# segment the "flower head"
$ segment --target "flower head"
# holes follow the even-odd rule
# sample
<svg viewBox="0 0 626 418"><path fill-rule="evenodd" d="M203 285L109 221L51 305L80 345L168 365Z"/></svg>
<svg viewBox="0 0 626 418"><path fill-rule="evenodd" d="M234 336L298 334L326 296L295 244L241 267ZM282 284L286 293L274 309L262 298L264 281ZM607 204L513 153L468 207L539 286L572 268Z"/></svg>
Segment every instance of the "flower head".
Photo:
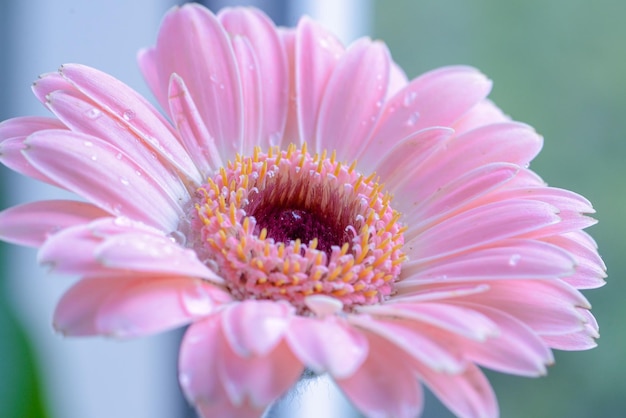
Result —
<svg viewBox="0 0 626 418"><path fill-rule="evenodd" d="M216 16L199 5L185 5L166 14L155 46L140 53L140 67L166 116L123 83L94 69L73 63L41 77L34 85L35 95L56 117L19 117L0 124L1 162L20 173L76 193L85 201L52 200L19 205L0 213L0 235L3 240L39 248L38 260L58 272L82 277L61 299L54 315L55 328L66 335L139 336L189 324L180 349L179 378L185 394L203 416L257 416L296 382L305 368L330 375L355 406L367 416L413 417L421 411L423 382L459 417L497 416L495 395L479 367L527 376L541 375L552 361L551 349L580 350L594 347L599 329L579 289L602 286L605 268L592 239L582 230L593 224L591 203L573 192L549 187L527 167L543 143L531 127L512 121L486 98L492 84L474 68L444 67L408 81L382 43L363 38L346 48L316 22L304 17L295 29L277 29L265 15L254 9L226 9Z"/></svg>

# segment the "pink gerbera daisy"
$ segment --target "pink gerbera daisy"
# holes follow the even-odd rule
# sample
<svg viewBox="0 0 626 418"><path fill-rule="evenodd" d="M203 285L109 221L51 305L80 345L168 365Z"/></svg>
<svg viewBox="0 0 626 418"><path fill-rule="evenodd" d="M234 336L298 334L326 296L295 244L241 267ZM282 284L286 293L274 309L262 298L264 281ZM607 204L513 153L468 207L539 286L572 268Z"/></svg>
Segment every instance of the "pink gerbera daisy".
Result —
<svg viewBox="0 0 626 418"><path fill-rule="evenodd" d="M39 248L38 261L61 273L82 276L60 301L54 315L54 328L66 335L139 336L189 324L180 349L179 380L186 396L203 417L255 417L293 386L305 369L329 375L357 409L369 417L414 417L422 411L424 382L458 417L491 417L499 415L494 393L479 367L526 376L541 376L553 360L551 349L580 350L594 347L599 329L579 289L602 286L605 269L592 238L582 230L593 224L591 203L573 192L549 187L527 167L543 143L531 127L510 120L486 98L492 84L480 72L468 67L443 67L408 82L383 43L362 38L346 49L335 37L310 19L303 18L295 29L277 29L265 15L254 9L227 9L216 15L196 4L172 9L164 19L155 46L140 53L140 66L166 117L122 82L87 66L68 64L36 81L33 92L56 118L19 117L0 124L1 162L20 173L76 193L86 201L40 201L9 208L0 214L0 236L7 241Z"/></svg>

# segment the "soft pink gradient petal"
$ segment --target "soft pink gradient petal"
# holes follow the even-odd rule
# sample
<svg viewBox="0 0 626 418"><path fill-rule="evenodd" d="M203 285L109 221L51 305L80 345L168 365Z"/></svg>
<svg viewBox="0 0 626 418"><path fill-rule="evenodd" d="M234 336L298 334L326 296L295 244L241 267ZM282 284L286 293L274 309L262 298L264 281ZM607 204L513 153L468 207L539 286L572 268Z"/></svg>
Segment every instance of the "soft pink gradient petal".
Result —
<svg viewBox="0 0 626 418"><path fill-rule="evenodd" d="M107 335L119 337L131 337L151 334L187 324L209 314L222 304L230 300L228 294L202 280L183 276L141 275L122 277L89 277L81 280L66 292L59 302L54 314L54 324L56 329L66 335L78 336L95 335Z"/></svg>
<svg viewBox="0 0 626 418"><path fill-rule="evenodd" d="M118 118L105 109L94 103L75 89L71 91L62 90L52 92L47 95L48 100L47 105L52 112L69 127L75 132L83 133L103 140L123 151L128 156L140 166L147 176L151 177L158 183L163 185L163 189L173 201L184 201L189 199L189 193L181 181L180 176L176 168L155 157L154 152L142 141L140 136L127 126L119 122ZM122 153L118 156L121 160Z"/></svg>
<svg viewBox="0 0 626 418"><path fill-rule="evenodd" d="M228 308L221 315L223 333L229 345L239 357L260 357L265 356L276 347L283 337L295 312L291 305L284 303L277 303L270 301L260 301L248 300Z"/></svg>
<svg viewBox="0 0 626 418"><path fill-rule="evenodd" d="M461 134L483 126L505 122L510 122L511 118L503 113L501 109L496 106L490 99L484 99L477 103L458 120L452 124L452 126L458 134Z"/></svg>
<svg viewBox="0 0 626 418"><path fill-rule="evenodd" d="M345 49L335 36L308 17L304 17L299 21L296 33L295 49L296 71L294 76L296 85L295 95L297 102L297 114L300 139L309 143L314 139L320 107L328 81Z"/></svg>
<svg viewBox="0 0 626 418"><path fill-rule="evenodd" d="M324 150L336 150L338 155L342 158L355 155L355 147L362 143L369 137L381 112L388 85L390 61L389 52L384 44L362 39L355 42L340 59L327 83L323 98L320 105L318 122L312 148L317 152Z"/></svg>
<svg viewBox="0 0 626 418"><path fill-rule="evenodd" d="M584 322L579 330L575 332L570 332L557 335L541 335L542 338L550 347L561 350L586 350L591 349L597 346L596 339L599 338L599 327L596 320L588 310L579 310L579 312L584 318Z"/></svg>
<svg viewBox="0 0 626 418"><path fill-rule="evenodd" d="M282 395L295 382L304 368L283 343L279 343L275 348L264 356L255 356L246 359L238 356L230 347L223 333L221 318L218 313L192 325L187 331L182 343L179 364L179 380L187 397L204 417L260 417L266 405Z"/></svg>
<svg viewBox="0 0 626 418"><path fill-rule="evenodd" d="M50 200L46 201L39 201L15 206L0 212L0 239L21 245L36 247L41 246L49 236L65 228L89 222L98 218L110 216L107 212L89 203L65 200Z"/></svg>
<svg viewBox="0 0 626 418"><path fill-rule="evenodd" d="M280 145L282 150L291 143L300 146L305 139L299 135L299 130L298 111L299 107L298 96L296 84L296 71L300 70L296 67L295 55L296 31L285 28L278 28L278 33L285 52L287 62L287 66L290 76L288 82L288 95L289 99L287 105L286 122L283 135Z"/></svg>
<svg viewBox="0 0 626 418"><path fill-rule="evenodd" d="M197 108L182 78L175 74L172 74L168 93L169 107L171 117L180 134L183 145L196 166L202 174L206 176L210 173L215 172L224 165L215 143L199 113Z"/></svg>
<svg viewBox="0 0 626 418"><path fill-rule="evenodd" d="M497 400L489 382L477 366L468 363L464 372L452 375L439 373L426 367L419 367L418 371L422 379L440 400L458 417L469 418L495 418L499 416Z"/></svg>
<svg viewBox="0 0 626 418"><path fill-rule="evenodd" d="M257 9L223 9L218 15L218 19L232 38L235 46L235 40L243 38L250 47L259 81L255 83L260 92L260 130L244 140L243 153L252 153L254 144L265 149L269 146L278 145L283 133L286 121L289 86L284 81L289 78L287 59L280 39L272 22L267 16ZM245 60L239 67L240 79L245 79L244 73L250 72L250 60ZM244 87L244 107L247 99L246 91ZM247 120L248 114L244 113Z"/></svg>
<svg viewBox="0 0 626 418"><path fill-rule="evenodd" d="M222 383L232 402L236 405L247 403L256 408L263 409L288 391L298 380L305 368L300 361L283 341L269 352L262 355L257 355L250 357L241 357L226 344L225 345L218 366L219 377L222 379Z"/></svg>
<svg viewBox="0 0 626 418"><path fill-rule="evenodd" d="M604 278L606 277L606 266L597 251L597 246L593 240L589 242L586 238L590 237L584 232L579 231L566 234L548 237L545 241L558 246L571 254L576 260L576 271L572 276L561 278L572 286L578 289L584 289L597 288L605 284Z"/></svg>
<svg viewBox="0 0 626 418"><path fill-rule="evenodd" d="M410 229L405 233L405 251L412 260L423 262L439 259L462 251L466 251L476 247L489 245L505 239L519 237L552 225L561 221L554 206L539 201L510 200L506 201L497 201L462 213L437 224L419 233L415 232Z"/></svg>
<svg viewBox="0 0 626 418"><path fill-rule="evenodd" d="M180 7L175 7L165 16L160 29L156 46L151 52L144 52L142 68L157 68L159 81L155 93L164 109L168 109L167 98L170 76L175 73L183 79L211 136L215 139L217 147L224 160L232 159L241 149L243 130L242 97L239 71L227 33L213 14L205 8L198 5L189 3ZM154 75L150 72L147 77L154 80Z"/></svg>
<svg viewBox="0 0 626 418"><path fill-rule="evenodd" d="M370 347L369 354L364 363L355 373L344 379L336 379L336 383L354 405L369 418L384 418L388 417L403 418L414 418L420 414L423 406L423 393L409 356L399 348L386 339L372 333L368 338Z"/></svg>
<svg viewBox="0 0 626 418"><path fill-rule="evenodd" d="M181 275L206 279L215 283L222 284L223 280L196 258L195 252L182 247L162 232L141 224L121 218L103 218L90 223L67 228L54 235L42 245L38 255L38 261L60 273L73 274L87 273L91 276L125 274L129 271ZM72 253L73 257L67 257L67 253Z"/></svg>
<svg viewBox="0 0 626 418"><path fill-rule="evenodd" d="M139 137L146 146L170 164L178 169L181 177L197 181L201 180L198 171L181 145L174 130L164 117L144 98L128 86L111 76L89 67L76 64L68 64L60 68L61 75L69 81L81 92L96 103L98 107L106 110L116 121Z"/></svg>
<svg viewBox="0 0 626 418"><path fill-rule="evenodd" d="M549 348L533 330L522 322L501 311L483 306L471 305L463 305L489 318L499 329L499 334L482 343L471 341L463 341L464 355L470 360L485 367L502 372L533 377L546 374L546 366L555 361Z"/></svg>
<svg viewBox="0 0 626 418"><path fill-rule="evenodd" d="M42 104L48 106L48 95L56 91L65 91L67 92L76 91L76 87L71 82L65 78L58 72L51 72L40 75L38 79L33 83L32 88L33 93Z"/></svg>
<svg viewBox="0 0 626 418"><path fill-rule="evenodd" d="M352 375L362 364L368 354L368 342L363 333L353 328L344 321L334 316L329 316L324 318L315 318L295 317L291 322L286 338L292 350L310 369L319 374L327 372L335 378L342 379Z"/></svg>
<svg viewBox="0 0 626 418"><path fill-rule="evenodd" d="M447 142L445 147L441 147L424 162L414 170L408 171L401 181L389 185L396 195L403 196L410 196L412 203L418 203L425 200L440 188L478 167L492 163L510 163L523 167L530 163L539 151L542 145L542 139L536 132L526 125L518 123L505 123L485 126L452 138Z"/></svg>
<svg viewBox="0 0 626 418"><path fill-rule="evenodd" d="M69 190L85 198L110 213L126 216L170 231L176 229L180 218L184 214L178 202L172 201L163 190L161 185L145 174L143 167L128 158L122 150L96 137L69 131L48 130L38 132L29 136L25 143L27 148L23 151L28 161L36 168ZM59 141L63 143L63 147L58 147ZM83 174L90 173L89 177Z"/></svg>
<svg viewBox="0 0 626 418"><path fill-rule="evenodd" d="M61 122L55 119L40 117L31 117L29 116L10 119L0 123L0 162L12 170L24 175L46 183L61 187L60 185L38 170L29 163L22 153L25 148L24 141L32 133L42 130L53 130L66 129L65 125Z"/></svg>
<svg viewBox="0 0 626 418"><path fill-rule="evenodd" d="M469 209L477 205L477 201L484 196L488 199L489 193L507 183L517 175L520 169L518 165L503 163L491 163L472 170L440 188L422 202L417 202L412 206L407 207L408 211L405 221L414 230L424 229L428 226L447 217L456 212ZM400 206L404 209L403 201L399 201Z"/></svg>
<svg viewBox="0 0 626 418"><path fill-rule="evenodd" d="M370 167L376 164L379 155L383 154L389 146L417 131L436 126L449 126L458 119L469 109L488 94L491 88L491 82L481 73L471 67L445 67L422 75L411 82L385 103L381 117L377 124L374 132L366 147L362 147L358 155L360 167Z"/></svg>
<svg viewBox="0 0 626 418"><path fill-rule="evenodd" d="M405 278L398 284L398 288L418 287L428 283L470 281L521 279L549 279L559 277L565 277L573 274L576 268L576 261L571 254L558 246L534 240L513 239L501 241L495 246L459 254L430 263L422 263L410 260L404 264L402 273Z"/></svg>
<svg viewBox="0 0 626 418"><path fill-rule="evenodd" d="M363 315L354 315L349 317L350 324L373 333L395 345L417 361L426 364L430 367L444 373L457 373L463 369L465 361L462 357L460 347L456 348L449 346L448 341L432 339L428 334L410 328L410 321L399 319L376 318ZM370 352L375 349L371 347Z"/></svg>
<svg viewBox="0 0 626 418"><path fill-rule="evenodd" d="M391 300L388 304L367 306L360 308L357 312L371 315L375 317L388 319L399 318L409 319L428 327L434 327L483 343L487 338L496 336L499 332L497 325L488 317L472 309L450 304L433 302L415 303L395 303Z"/></svg>

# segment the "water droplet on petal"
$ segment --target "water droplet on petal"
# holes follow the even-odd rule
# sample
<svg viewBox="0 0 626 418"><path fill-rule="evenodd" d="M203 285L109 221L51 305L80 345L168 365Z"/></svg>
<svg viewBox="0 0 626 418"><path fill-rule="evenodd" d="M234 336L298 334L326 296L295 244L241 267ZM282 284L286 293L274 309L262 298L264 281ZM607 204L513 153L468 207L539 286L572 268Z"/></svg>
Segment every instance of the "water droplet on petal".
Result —
<svg viewBox="0 0 626 418"><path fill-rule="evenodd" d="M181 303L188 314L195 316L201 316L210 313L213 307L212 301L209 295L203 287L198 282L196 284L183 290L180 295Z"/></svg>
<svg viewBox="0 0 626 418"><path fill-rule="evenodd" d="M187 239L186 235L182 232L178 230L171 232L169 235L173 242L174 242L182 246L185 246Z"/></svg>
<svg viewBox="0 0 626 418"><path fill-rule="evenodd" d="M118 160L122 160L123 156L123 154L121 153L117 153L116 158Z"/></svg>
<svg viewBox="0 0 626 418"><path fill-rule="evenodd" d="M406 108L407 107L414 103L416 99L417 95L418 94L414 91L410 91L406 93L404 97L403 104Z"/></svg>
<svg viewBox="0 0 626 418"><path fill-rule="evenodd" d="M90 141L84 141L83 144L84 146L89 147L93 147L93 143Z"/></svg>
<svg viewBox="0 0 626 418"><path fill-rule="evenodd" d="M418 112L413 112L409 117L406 123L407 126L414 126L417 122L418 121L420 116Z"/></svg>
<svg viewBox="0 0 626 418"><path fill-rule="evenodd" d="M124 177L120 177L120 181L123 185L128 186L129 184L129 180Z"/></svg>
<svg viewBox="0 0 626 418"><path fill-rule="evenodd" d="M90 157L92 161L96 161L98 158L98 156L94 154L92 155L90 156L92 157Z"/></svg>
<svg viewBox="0 0 626 418"><path fill-rule="evenodd" d="M99 118L102 114L102 113L99 109L95 108L88 109L85 113L86 116L91 119L95 119Z"/></svg>
<svg viewBox="0 0 626 418"><path fill-rule="evenodd" d="M521 255L517 254L513 254L509 259L508 264L513 267L517 265L519 262L521 258Z"/></svg>
<svg viewBox="0 0 626 418"><path fill-rule="evenodd" d="M135 118L136 115L134 111L130 109L128 109L123 112L123 119L127 121L129 121Z"/></svg>

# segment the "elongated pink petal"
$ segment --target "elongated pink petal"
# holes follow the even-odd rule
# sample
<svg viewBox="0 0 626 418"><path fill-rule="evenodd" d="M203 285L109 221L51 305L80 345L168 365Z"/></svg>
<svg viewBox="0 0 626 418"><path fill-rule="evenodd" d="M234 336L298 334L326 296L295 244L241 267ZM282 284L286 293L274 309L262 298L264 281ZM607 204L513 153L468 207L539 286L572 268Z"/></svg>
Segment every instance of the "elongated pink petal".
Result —
<svg viewBox="0 0 626 418"><path fill-rule="evenodd" d="M223 351L218 367L218 373L231 400L236 405L249 404L254 408L262 410L287 392L298 380L304 370L303 366L299 359L294 355L286 344L282 342L269 352L262 355L257 355L250 357L241 357L226 344Z"/></svg>
<svg viewBox="0 0 626 418"><path fill-rule="evenodd" d="M585 318L581 328L577 331L554 335L555 334L541 336L544 341L552 348L563 350L585 350L593 348L597 346L596 339L599 338L599 329L597 321L589 311L585 310L579 310L579 313Z"/></svg>
<svg viewBox="0 0 626 418"><path fill-rule="evenodd" d="M40 247L49 236L65 228L89 222L98 218L109 216L107 212L91 204L77 201L61 200L51 200L34 202L12 207L0 213L0 238L13 243L35 247Z"/></svg>
<svg viewBox="0 0 626 418"><path fill-rule="evenodd" d="M519 237L537 230L547 227L560 221L556 208L543 202L519 200L511 200L502 202L496 202L465 212L433 226L422 233L414 236L407 230L408 240L405 244L406 253L414 260L422 259L422 261L436 259L468 249L491 244L504 239Z"/></svg>
<svg viewBox="0 0 626 418"><path fill-rule="evenodd" d="M265 301L256 301L252 300L243 302L224 311L221 316L224 335L230 346L239 357L266 356L282 339L294 314L292 305Z"/></svg>
<svg viewBox="0 0 626 418"><path fill-rule="evenodd" d="M255 84L260 91L260 101L258 105L260 115L258 132L251 132L251 137L244 139L244 146L241 150L245 153L252 153L254 144L265 149L269 146L278 145L286 123L288 96L288 85L284 82L289 76L286 56L280 39L273 24L265 14L255 9L224 9L219 13L218 18L220 22L233 39L233 46L242 43L235 41L243 39L250 47L258 79ZM242 80L246 79L245 74L251 71L249 67L251 63L249 59L244 61L239 61L239 73ZM247 100L246 89L243 85L244 105ZM244 107L244 116L247 120L249 115ZM242 49L238 46L234 52Z"/></svg>
<svg viewBox="0 0 626 418"><path fill-rule="evenodd" d="M295 56L296 64L295 80L296 84L297 112L300 139L308 142L314 140L320 107L328 81L339 59L344 54L344 47L335 36L307 17L303 17L299 22L296 32Z"/></svg>
<svg viewBox="0 0 626 418"><path fill-rule="evenodd" d="M368 138L378 119L387 89L389 74L390 59L388 50L384 44L363 39L354 43L337 64L327 84L320 108L314 146L314 150L319 152L324 149L336 150L339 156L350 156L355 155L355 147L361 145Z"/></svg>
<svg viewBox="0 0 626 418"><path fill-rule="evenodd" d="M74 131L99 138L121 150L141 167L147 175L163 186L163 190L168 194L173 201L184 201L189 199L189 193L180 179L175 167L162 160L155 158L156 154L147 145L141 141L141 137L126 125L120 123L117 117L111 114L106 109L99 107L81 93L75 90L71 91L56 91L48 94L48 107L69 127ZM122 153L115 156L121 159Z"/></svg>
<svg viewBox="0 0 626 418"><path fill-rule="evenodd" d="M359 309L360 313L368 314L380 318L402 318L409 319L428 326L433 326L458 335L481 342L498 334L498 326L486 316L481 314L475 310L449 304L432 302L420 303L395 303L391 302L383 305L367 306Z"/></svg>
<svg viewBox="0 0 626 418"><path fill-rule="evenodd" d="M470 418L495 418L499 416L499 411L495 395L488 381L478 367L469 363L463 373L448 375L450 374L442 374L425 367L419 367L419 373L423 380L442 402L454 413L459 417Z"/></svg>
<svg viewBox="0 0 626 418"><path fill-rule="evenodd" d="M162 115L144 98L125 84L111 76L89 67L75 64L64 65L60 70L61 75L69 81L80 91L96 103L98 107L106 110L110 115L115 117L116 121L137 135L145 145L173 166L177 167L183 177L200 182L201 178L191 160L180 144L176 134Z"/></svg>
<svg viewBox="0 0 626 418"><path fill-rule="evenodd" d="M309 318L297 317L292 320L286 337L293 352L312 370L317 373L327 372L332 376L338 379L343 379L353 374L362 364L368 354L368 342L363 334L346 323L332 316L324 318ZM343 347L338 351L336 347Z"/></svg>
<svg viewBox="0 0 626 418"><path fill-rule="evenodd" d="M173 74L170 80L169 93L168 97L170 114L181 136L181 140L186 150L201 173L205 176L212 172L216 172L219 168L223 166L223 162L214 141L200 115L192 97L182 79L178 75Z"/></svg>
<svg viewBox="0 0 626 418"><path fill-rule="evenodd" d="M453 125L453 127L458 134L461 134L486 125L496 124L511 121L511 118L506 115L489 99L483 99L477 103L458 120Z"/></svg>
<svg viewBox="0 0 626 418"><path fill-rule="evenodd" d="M234 159L235 153L241 150L243 127L242 100L238 69L228 35L215 16L208 10L196 4L189 3L180 7L173 8L165 17L162 23L156 46L153 51L144 55L144 60L155 60L151 65L144 62L144 67L158 67L161 93L157 94L164 109L168 109L167 94L169 79L174 72L183 79L211 136L216 142L217 147L224 160Z"/></svg>
<svg viewBox="0 0 626 418"><path fill-rule="evenodd" d="M39 170L69 190L81 195L108 212L118 215L124 215L171 231L176 228L182 211L177 202L171 201L155 180L145 175L142 167L124 155L123 151L95 137L73 132L48 130L38 132L30 136L26 142L27 148L23 151L28 161ZM63 141L64 147L58 147L59 141Z"/></svg>
<svg viewBox="0 0 626 418"><path fill-rule="evenodd" d="M211 313L220 305L228 301L229 295L204 281L183 276L146 275L142 276L84 278L66 292L58 304L54 314L55 328L66 335L80 336L85 335L109 335L117 337L128 337L151 334L186 324Z"/></svg>
<svg viewBox="0 0 626 418"><path fill-rule="evenodd" d="M408 321L404 320L389 320L377 318L376 319L363 316L352 316L348 319L353 325L384 338L401 349L416 360L425 364L432 368L444 373L456 373L462 370L464 361L458 350L447 346L446 341L440 341L432 339L422 333L418 330L411 329ZM370 348L370 352L375 349Z"/></svg>
<svg viewBox="0 0 626 418"><path fill-rule="evenodd" d="M50 94L56 91L64 91L68 92L75 91L76 88L69 80L65 79L58 71L49 73L43 74L33 83L32 88L33 92L40 102L47 106L49 97Z"/></svg>
<svg viewBox="0 0 626 418"><path fill-rule="evenodd" d="M526 166L539 151L542 145L542 138L528 126L518 123L503 123L485 126L455 137L446 143L446 147L440 149L409 176L405 176L403 180L391 186L396 194L412 196L414 202L420 202L426 199L440 188L478 167L492 163L511 163L522 167Z"/></svg>
<svg viewBox="0 0 626 418"><path fill-rule="evenodd" d="M534 240L521 240L513 239L502 241L496 246L460 254L431 263L424 263L408 261L403 268L403 273L406 277L401 284L402 288L411 285L418 287L427 283L489 280L496 279L529 279L534 278L541 279L561 277L566 277L574 273L577 263L570 253L557 246Z"/></svg>
<svg viewBox="0 0 626 418"><path fill-rule="evenodd" d="M363 365L352 375L344 379L336 379L336 383L354 405L358 409L369 417L376 418L394 417L401 418L414 418L420 414L423 404L423 393L416 376L415 369L410 366L410 358L400 349L385 339L371 333L368 337L370 348L369 353Z"/></svg>
<svg viewBox="0 0 626 418"><path fill-rule="evenodd" d="M385 103L382 115L376 126L375 131L368 143L358 157L363 166L370 166L376 163L377 158L392 144L420 130L436 126L449 126L475 104L486 96L491 88L491 82L483 75L475 69L468 67L447 67L426 73L414 80Z"/></svg>
<svg viewBox="0 0 626 418"><path fill-rule="evenodd" d="M29 163L22 153L25 148L24 142L28 135L41 130L57 129L66 129L65 125L59 121L54 119L41 117L19 117L3 121L0 125L0 162L9 168L19 173L50 184L61 187L60 185L37 169Z"/></svg>
<svg viewBox="0 0 626 418"><path fill-rule="evenodd" d="M516 176L520 168L514 164L500 163L492 163L477 168L468 172L459 178L440 188L425 200L412 205L412 209L407 217L405 222L414 230L423 228L449 216L453 213L468 209L478 204L476 201L483 196L507 183ZM403 199L399 199L399 204L403 203Z"/></svg>
<svg viewBox="0 0 626 418"><path fill-rule="evenodd" d="M384 155L379 155L379 160L371 170L374 171L389 183L389 192L394 193L394 184L399 183L400 179L413 174L402 170L398 170L398 167L412 166L414 171L439 147L454 134L453 130L443 127L435 127L419 131L398 142ZM409 196L398 199L399 209L409 209L409 208L402 204L407 200L411 201ZM409 213L413 214L415 205L411 203Z"/></svg>
<svg viewBox="0 0 626 418"><path fill-rule="evenodd" d="M288 87L288 101L286 115L286 121L282 139L280 143L281 149L283 149L293 142L297 146L301 146L303 142L308 141L310 138L301 137L299 132L298 107L299 109L298 96L296 82L296 75L297 68L295 55L296 31L284 28L278 28L278 33L285 52L287 62L287 66L289 74Z"/></svg>
<svg viewBox="0 0 626 418"><path fill-rule="evenodd" d="M259 417L268 403L278 398L295 382L304 368L282 342L265 356L254 356L250 358L239 357L230 347L222 331L220 316L214 315L191 326L185 335L182 343L179 364L179 379L186 396L204 416L234 417Z"/></svg>
<svg viewBox="0 0 626 418"><path fill-rule="evenodd" d="M125 274L129 271L181 275L203 278L218 284L223 284L223 280L197 259L195 252L182 247L162 232L136 222L119 218L103 218L91 223L68 228L54 235L41 248L37 258L40 263L51 266L54 270L60 273L95 276ZM66 257L67 253L72 253L73 257Z"/></svg>
<svg viewBox="0 0 626 418"><path fill-rule="evenodd" d="M597 252L597 247L594 242L590 245L585 243L585 233L573 233L548 237L545 240L564 249L574 256L576 260L576 272L570 276L561 278L575 288L580 289L596 288L601 286L606 282L603 280L606 276L606 266L600 257Z"/></svg>
<svg viewBox="0 0 626 418"><path fill-rule="evenodd" d="M464 353L469 359L485 367L507 373L529 376L538 376L546 373L546 365L551 364L554 360L551 352L547 346L533 330L522 322L503 312L483 306L469 305L463 305L484 315L496 324L499 330L499 335L493 337L482 343L477 343L473 341L467 341L463 342Z"/></svg>

